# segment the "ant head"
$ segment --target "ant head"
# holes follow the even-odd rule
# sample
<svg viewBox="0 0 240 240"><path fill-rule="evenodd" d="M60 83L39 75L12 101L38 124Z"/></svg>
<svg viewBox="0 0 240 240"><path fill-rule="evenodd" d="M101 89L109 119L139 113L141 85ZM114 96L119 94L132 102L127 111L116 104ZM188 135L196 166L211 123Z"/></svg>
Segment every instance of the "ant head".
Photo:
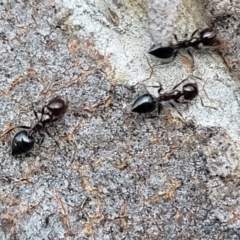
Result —
<svg viewBox="0 0 240 240"><path fill-rule="evenodd" d="M61 97L61 96L57 96L53 98L52 98L45 107L46 107L53 117L54 118L58 119L59 118L65 114L67 110L68 106L68 100Z"/></svg>
<svg viewBox="0 0 240 240"><path fill-rule="evenodd" d="M184 94L184 99L187 100L191 100L195 98L198 94L198 88L196 83L188 83L184 85L182 89Z"/></svg>
<svg viewBox="0 0 240 240"><path fill-rule="evenodd" d="M12 141L12 155L14 155L23 154L28 152L33 149L35 141L35 138L31 135L29 135L29 132L25 130L21 130L15 135Z"/></svg>
<svg viewBox="0 0 240 240"><path fill-rule="evenodd" d="M204 30L200 32L200 37L203 45L206 46L213 46L218 44L219 42L216 37L216 32L209 28L208 28L204 29Z"/></svg>
<svg viewBox="0 0 240 240"><path fill-rule="evenodd" d="M158 45L154 45L149 49L148 53L158 58L165 59L167 59L173 56L174 56L174 55L176 51L173 47L169 46L170 47L162 47Z"/></svg>
<svg viewBox="0 0 240 240"><path fill-rule="evenodd" d="M148 113L153 112L156 108L156 102L154 101L154 97L150 94L146 93L148 94L145 94L136 99L132 106L132 107L131 111L134 112L142 114L143 113Z"/></svg>

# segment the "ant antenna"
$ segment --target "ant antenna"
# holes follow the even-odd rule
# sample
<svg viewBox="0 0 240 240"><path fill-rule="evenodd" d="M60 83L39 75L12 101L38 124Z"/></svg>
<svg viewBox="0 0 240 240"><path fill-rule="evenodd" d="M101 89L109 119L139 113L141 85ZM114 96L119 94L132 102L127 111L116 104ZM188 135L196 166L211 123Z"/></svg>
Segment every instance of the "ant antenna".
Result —
<svg viewBox="0 0 240 240"><path fill-rule="evenodd" d="M17 127L13 127L9 129L0 136L0 140L1 140L5 137L4 136L11 132L15 129L20 129L18 128L25 129L31 129L31 127L25 126L15 126Z"/></svg>

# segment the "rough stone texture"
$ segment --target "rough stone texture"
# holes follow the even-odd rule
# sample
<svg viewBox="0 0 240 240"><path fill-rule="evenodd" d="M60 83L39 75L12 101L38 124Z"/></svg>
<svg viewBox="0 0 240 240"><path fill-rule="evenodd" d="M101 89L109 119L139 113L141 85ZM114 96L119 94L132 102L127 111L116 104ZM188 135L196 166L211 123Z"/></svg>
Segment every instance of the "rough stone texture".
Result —
<svg viewBox="0 0 240 240"><path fill-rule="evenodd" d="M147 32L147 18L142 1L89 1L85 4L80 1L3 1L0 6L1 12L0 98L2 113L0 124L1 132L19 124L31 125L36 121L32 112L31 101L38 110L55 94L62 94L68 97L70 104L67 114L48 130L60 141L60 150L52 138L46 137L41 147L36 146L32 153L16 158L12 157L9 152L12 139L17 130L4 137L0 145L0 239L183 239L222 239L231 240L240 238L239 219L240 214L239 201L239 148L237 144L239 140L239 108L238 83L232 79L222 59L216 52L207 51L192 51L195 61L195 65L184 56L180 56L171 64L159 66L159 61L146 55L146 50L151 44L151 39ZM200 96L187 107L177 105L175 110L166 105L158 118L148 119L130 113L131 104L135 98L146 91L146 87L142 84L155 85L161 81L166 91L188 76L192 76L188 81L196 81L200 89Z"/></svg>
<svg viewBox="0 0 240 240"><path fill-rule="evenodd" d="M228 1L214 0L208 0L206 4L206 8L210 11L209 15L211 20L211 24L219 31L219 36L222 41L222 55L226 63L232 72L239 77L240 75L240 55L239 51L240 47L240 27L239 23L240 19L240 2L237 0Z"/></svg>
<svg viewBox="0 0 240 240"><path fill-rule="evenodd" d="M149 24L149 31L152 39L155 44L162 43L163 45L168 43L167 39L172 36L173 29L175 25L176 19L178 15L178 11L177 10L180 4L181 4L181 0L171 0L173 1L165 0L161 1L155 0L148 0L150 1L145 1L147 8L147 12Z"/></svg>
<svg viewBox="0 0 240 240"><path fill-rule="evenodd" d="M164 0L160 1L156 0L146 0L145 3L147 7L147 11L149 26L149 31L152 39L155 44L161 43L163 46L167 45L171 42L175 41L173 37L173 33L174 33L183 37L187 34L191 35L191 30L201 29L205 28L208 24L207 25L206 11L202 2L202 0Z"/></svg>

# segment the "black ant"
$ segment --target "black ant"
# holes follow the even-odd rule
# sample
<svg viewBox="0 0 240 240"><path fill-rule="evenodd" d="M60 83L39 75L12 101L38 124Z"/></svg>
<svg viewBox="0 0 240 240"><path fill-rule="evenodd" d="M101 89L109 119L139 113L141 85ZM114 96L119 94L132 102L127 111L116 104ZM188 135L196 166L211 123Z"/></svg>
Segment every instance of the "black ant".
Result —
<svg viewBox="0 0 240 240"><path fill-rule="evenodd" d="M150 113L158 109L158 114L159 114L162 108L162 104L160 104L164 101L168 101L172 100L180 104L180 100L182 97L183 101L181 103L187 103L195 98L198 94L198 88L196 83L188 83L184 85L183 84L182 91L176 89L182 82L181 83L176 85L171 92L163 93L161 93L162 88L160 87L158 91L159 95L158 97L154 97L150 94L148 93L141 96L136 99L132 106L131 112L135 112L141 114L146 113Z"/></svg>
<svg viewBox="0 0 240 240"><path fill-rule="evenodd" d="M12 155L24 154L32 150L36 141L36 136L37 132L40 135L41 139L40 145L43 142L44 138L44 131L49 135L51 136L47 129L46 128L47 125L52 123L56 121L60 118L66 113L68 106L68 101L59 96L57 96L53 98L42 108L41 112L41 116L39 120L37 113L34 109L33 111L35 116L38 120L33 127L23 126L17 126L12 128L2 135L2 137L9 133L16 128L29 129L28 131L26 130L22 130L17 133L14 137L12 141Z"/></svg>
<svg viewBox="0 0 240 240"><path fill-rule="evenodd" d="M191 36L192 37L188 40L178 41L176 34L175 36L174 34L175 40L178 42L175 44L170 44L170 46L163 47L158 44L159 45L154 45L150 48L149 53L154 56L158 58L165 59L172 57L174 57L175 58L179 50L182 49L190 48L191 47L195 49L199 49L201 44L202 45L206 47L215 46L219 44L219 40L218 40L215 32L210 28L206 28L199 33L199 37L194 37L194 36L198 31L199 30L195 30Z"/></svg>

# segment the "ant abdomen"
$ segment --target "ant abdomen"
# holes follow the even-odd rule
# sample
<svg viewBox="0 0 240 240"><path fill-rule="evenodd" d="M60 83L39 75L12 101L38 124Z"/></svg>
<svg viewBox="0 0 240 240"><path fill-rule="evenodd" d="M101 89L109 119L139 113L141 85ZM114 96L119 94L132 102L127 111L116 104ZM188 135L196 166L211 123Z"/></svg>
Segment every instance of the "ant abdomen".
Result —
<svg viewBox="0 0 240 240"><path fill-rule="evenodd" d="M154 56L158 58L165 59L167 59L173 56L174 56L175 50L175 49L170 46L168 47L162 47L158 45L153 45L148 52L149 53Z"/></svg>
<svg viewBox="0 0 240 240"><path fill-rule="evenodd" d="M21 130L15 135L12 141L12 155L17 155L26 153L32 150L34 146L35 142L35 138L34 137L30 135L30 137L28 134L29 132L25 130Z"/></svg>
<svg viewBox="0 0 240 240"><path fill-rule="evenodd" d="M156 103L154 101L154 97L150 94L146 93L148 94L145 94L136 99L132 106L132 112L135 112L140 114L144 113L148 113L153 112L156 108Z"/></svg>

